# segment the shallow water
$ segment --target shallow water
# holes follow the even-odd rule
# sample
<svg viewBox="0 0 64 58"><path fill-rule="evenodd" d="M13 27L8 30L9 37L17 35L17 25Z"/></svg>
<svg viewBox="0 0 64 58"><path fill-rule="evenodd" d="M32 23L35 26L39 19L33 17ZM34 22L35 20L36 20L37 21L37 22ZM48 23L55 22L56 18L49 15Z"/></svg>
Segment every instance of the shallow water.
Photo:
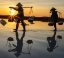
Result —
<svg viewBox="0 0 64 58"><path fill-rule="evenodd" d="M13 28L15 28L15 22L11 23L8 22L5 26L2 26L0 23L0 58L18 58L16 57L21 58L64 58L64 24L60 26L60 25L57 24L57 31L56 32L52 31L54 30L54 27L52 26L48 26L48 22L39 22L35 21L34 23L36 24L31 24L27 21L24 21L28 24L30 25L28 26L26 26L26 31L27 32L23 33L21 24L20 25L18 31L19 32L13 32ZM8 41L6 40L10 37L11 37L15 40L13 41ZM32 40L34 42L30 44L27 43L28 40ZM23 40L21 40L22 37ZM46 49L49 48L49 50ZM49 40L49 44L48 42ZM50 47L49 45L50 43ZM51 50L50 48L51 46ZM17 39L19 40L16 40Z"/></svg>

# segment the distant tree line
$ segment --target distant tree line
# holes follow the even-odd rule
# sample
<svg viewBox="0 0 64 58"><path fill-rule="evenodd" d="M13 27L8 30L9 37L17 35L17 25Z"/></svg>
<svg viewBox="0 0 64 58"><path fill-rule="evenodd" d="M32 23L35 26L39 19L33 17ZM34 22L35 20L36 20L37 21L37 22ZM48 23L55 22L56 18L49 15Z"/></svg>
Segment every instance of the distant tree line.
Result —
<svg viewBox="0 0 64 58"><path fill-rule="evenodd" d="M35 22L36 21L49 22L47 21L51 18L49 17L34 17L36 16L33 17ZM0 18L5 19L9 19L7 18L11 15L0 15ZM29 16L24 16L25 20L28 20L29 18ZM63 21L64 21L64 18L58 18Z"/></svg>

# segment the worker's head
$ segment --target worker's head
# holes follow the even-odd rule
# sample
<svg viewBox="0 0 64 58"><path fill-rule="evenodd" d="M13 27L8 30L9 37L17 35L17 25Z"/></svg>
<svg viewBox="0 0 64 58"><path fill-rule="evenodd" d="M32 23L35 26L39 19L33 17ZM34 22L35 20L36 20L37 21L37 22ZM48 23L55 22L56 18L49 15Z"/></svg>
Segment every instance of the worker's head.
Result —
<svg viewBox="0 0 64 58"><path fill-rule="evenodd" d="M20 2L15 6L22 7L23 6Z"/></svg>
<svg viewBox="0 0 64 58"><path fill-rule="evenodd" d="M56 10L53 6L50 11L55 11Z"/></svg>

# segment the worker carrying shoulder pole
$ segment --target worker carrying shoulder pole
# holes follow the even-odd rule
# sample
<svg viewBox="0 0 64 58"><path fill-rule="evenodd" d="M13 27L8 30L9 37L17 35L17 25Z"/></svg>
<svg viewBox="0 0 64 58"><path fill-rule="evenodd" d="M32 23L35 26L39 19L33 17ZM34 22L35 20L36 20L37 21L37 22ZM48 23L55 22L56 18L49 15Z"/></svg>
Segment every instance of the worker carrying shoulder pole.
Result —
<svg viewBox="0 0 64 58"><path fill-rule="evenodd" d="M58 13L57 15L58 10L57 12L56 10L53 6L50 11L50 12L52 15L51 14L51 18L53 21L55 30L54 28L55 32L57 30L56 25L57 20L58 22Z"/></svg>
<svg viewBox="0 0 64 58"><path fill-rule="evenodd" d="M31 7L21 7L23 6L20 2L16 5L17 7L18 8L14 7L10 7L8 8L12 8L17 11L18 11L18 14L14 17L18 19L17 23L16 24L16 29L13 30L17 31L18 29L20 21L21 21L23 27L23 31L25 31L26 30L24 20L24 13L23 8L33 8Z"/></svg>
<svg viewBox="0 0 64 58"><path fill-rule="evenodd" d="M19 3L16 5L17 7L18 8L14 7L10 7L8 8L12 8L17 11L18 11L18 14L14 17L18 19L17 23L16 24L16 29L12 29L16 32L18 29L20 21L21 21L23 27L23 31L25 31L25 27L24 20L24 16L23 7L21 6L24 6L20 3Z"/></svg>

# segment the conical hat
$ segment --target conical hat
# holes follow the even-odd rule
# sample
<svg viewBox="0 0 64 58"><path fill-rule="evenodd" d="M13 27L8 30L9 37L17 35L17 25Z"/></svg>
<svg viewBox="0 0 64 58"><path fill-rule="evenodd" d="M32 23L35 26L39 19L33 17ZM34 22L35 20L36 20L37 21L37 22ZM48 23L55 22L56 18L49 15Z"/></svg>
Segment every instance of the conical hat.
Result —
<svg viewBox="0 0 64 58"><path fill-rule="evenodd" d="M50 11L56 10L53 6L52 9Z"/></svg>
<svg viewBox="0 0 64 58"><path fill-rule="evenodd" d="M15 6L23 6L20 2Z"/></svg>

